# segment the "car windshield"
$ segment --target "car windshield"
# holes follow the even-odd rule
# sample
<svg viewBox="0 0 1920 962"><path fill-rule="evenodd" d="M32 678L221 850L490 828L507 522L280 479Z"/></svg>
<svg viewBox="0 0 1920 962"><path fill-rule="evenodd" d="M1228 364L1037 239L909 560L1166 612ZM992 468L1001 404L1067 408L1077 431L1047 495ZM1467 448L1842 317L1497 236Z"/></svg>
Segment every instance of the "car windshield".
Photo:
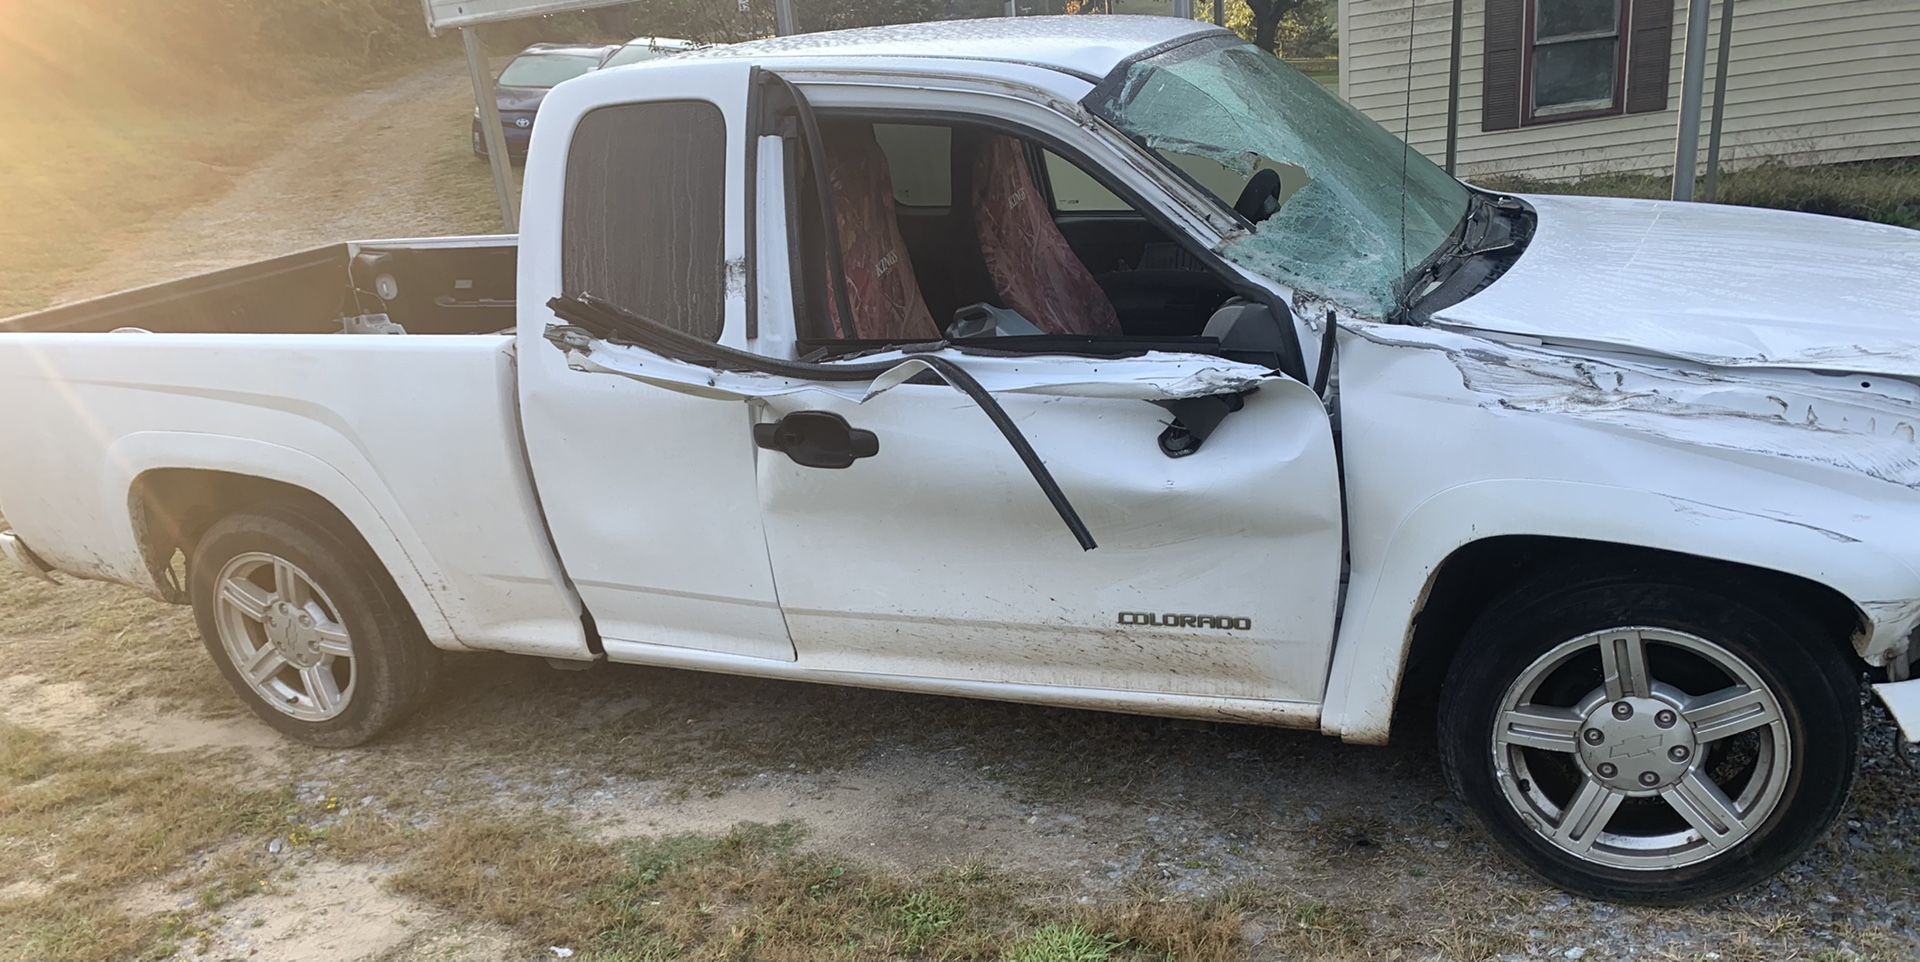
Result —
<svg viewBox="0 0 1920 962"><path fill-rule="evenodd" d="M597 62L594 58L574 55L542 54L517 56L500 75L499 84L503 86L530 88L549 88L594 70Z"/></svg>
<svg viewBox="0 0 1920 962"><path fill-rule="evenodd" d="M1421 154L1304 75L1250 44L1224 39L1195 41L1123 67L1088 99L1090 108L1233 208L1255 173L1272 169L1279 181L1253 233L1229 241L1220 251L1231 260L1272 279L1376 317L1394 313L1398 281L1441 248L1468 211L1469 190Z"/></svg>

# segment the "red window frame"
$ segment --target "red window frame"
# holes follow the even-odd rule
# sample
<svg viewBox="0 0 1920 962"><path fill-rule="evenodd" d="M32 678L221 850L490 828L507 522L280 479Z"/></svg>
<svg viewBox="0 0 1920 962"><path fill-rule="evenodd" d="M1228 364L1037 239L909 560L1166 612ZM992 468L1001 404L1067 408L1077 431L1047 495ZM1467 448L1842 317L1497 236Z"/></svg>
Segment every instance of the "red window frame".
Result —
<svg viewBox="0 0 1920 962"><path fill-rule="evenodd" d="M1611 104L1586 110L1539 113L1535 109L1534 84L1536 56L1538 8L1541 0L1523 0L1521 78L1522 82L1520 126L1533 126L1625 114L1630 16L1633 0L1619 0L1615 29L1616 49Z"/></svg>

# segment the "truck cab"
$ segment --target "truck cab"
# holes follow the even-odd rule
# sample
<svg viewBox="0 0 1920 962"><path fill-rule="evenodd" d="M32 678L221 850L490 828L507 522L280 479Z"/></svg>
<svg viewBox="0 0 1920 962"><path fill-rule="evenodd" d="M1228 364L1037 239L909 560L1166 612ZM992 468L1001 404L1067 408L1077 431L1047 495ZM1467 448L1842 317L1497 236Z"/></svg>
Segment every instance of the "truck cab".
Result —
<svg viewBox="0 0 1920 962"><path fill-rule="evenodd" d="M1324 690L1338 588L1342 527L1332 434L1282 293L1218 258L1220 215L1194 185L1159 171L1118 133L1089 133L1073 104L1090 85L1057 70L967 59L889 70L884 59L781 58L779 41L562 87L529 162L520 291L593 297L692 340L778 364L912 363L916 344L961 355L1040 459L1098 548L1080 542L991 417L930 371L885 388L828 380L834 372L724 373L525 304L518 345L529 455L554 536L609 656L701 665L720 658L800 662L820 671L917 676L955 694L991 686L1094 706L1309 723ZM637 510L574 512L567 506L618 502ZM581 445L577 431L587 423L609 443ZM1009 98L1005 73L1037 90ZM842 459L808 459L838 444Z"/></svg>

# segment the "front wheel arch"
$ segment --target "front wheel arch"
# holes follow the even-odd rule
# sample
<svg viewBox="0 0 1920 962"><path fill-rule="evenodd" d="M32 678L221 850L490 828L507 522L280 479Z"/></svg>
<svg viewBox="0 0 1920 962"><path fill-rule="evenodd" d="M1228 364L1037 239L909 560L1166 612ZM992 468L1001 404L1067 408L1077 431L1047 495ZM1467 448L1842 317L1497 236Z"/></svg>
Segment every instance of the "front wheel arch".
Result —
<svg viewBox="0 0 1920 962"><path fill-rule="evenodd" d="M1649 547L1564 537L1512 535L1480 539L1457 548L1434 570L1423 597L1425 601L1411 624L1392 718L1422 727L1430 720L1443 681L1473 621L1528 573L1547 568L1605 573L1618 578L1648 575L1675 582L1744 590L1774 598L1773 603L1791 606L1818 626L1820 643L1831 645L1849 659L1858 660L1852 640L1867 628L1865 616L1853 602L1834 588L1803 577L1766 568Z"/></svg>

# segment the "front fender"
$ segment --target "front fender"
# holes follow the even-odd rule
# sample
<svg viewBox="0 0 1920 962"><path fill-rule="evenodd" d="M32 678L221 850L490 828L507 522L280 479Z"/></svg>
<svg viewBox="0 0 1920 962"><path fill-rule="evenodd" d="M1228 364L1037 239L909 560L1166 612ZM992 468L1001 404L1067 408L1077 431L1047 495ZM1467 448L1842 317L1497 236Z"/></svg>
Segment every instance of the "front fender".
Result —
<svg viewBox="0 0 1920 962"><path fill-rule="evenodd" d="M1356 556L1340 634L1329 675L1322 730L1353 742L1380 743L1386 740L1394 703L1400 688L1415 617L1425 605L1435 577L1450 556L1466 545L1489 538L1517 535L1562 537L1658 549L1779 571L1832 587L1855 604L1865 629L1854 638L1857 650L1869 664L1883 665L1904 648L1920 614L1920 577L1904 558L1869 540L1868 530L1843 530L1637 489L1580 482L1541 480L1485 480L1458 485L1436 493L1410 511L1369 565Z"/></svg>

